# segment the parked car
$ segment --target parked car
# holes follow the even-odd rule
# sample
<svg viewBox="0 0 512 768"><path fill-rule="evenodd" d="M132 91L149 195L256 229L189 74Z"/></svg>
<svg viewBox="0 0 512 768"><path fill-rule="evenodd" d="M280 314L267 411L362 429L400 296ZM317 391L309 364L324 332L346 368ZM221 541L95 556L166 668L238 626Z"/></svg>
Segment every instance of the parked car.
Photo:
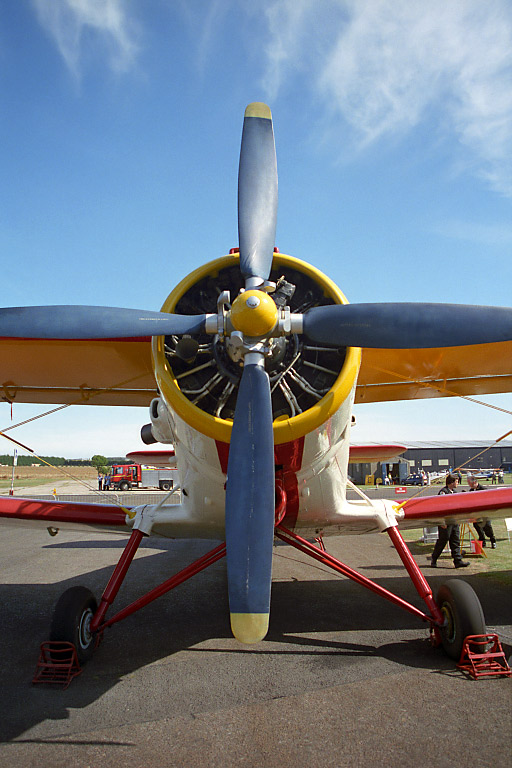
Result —
<svg viewBox="0 0 512 768"><path fill-rule="evenodd" d="M404 485L422 485L423 483L422 476L419 474L411 474L407 476L403 482Z"/></svg>

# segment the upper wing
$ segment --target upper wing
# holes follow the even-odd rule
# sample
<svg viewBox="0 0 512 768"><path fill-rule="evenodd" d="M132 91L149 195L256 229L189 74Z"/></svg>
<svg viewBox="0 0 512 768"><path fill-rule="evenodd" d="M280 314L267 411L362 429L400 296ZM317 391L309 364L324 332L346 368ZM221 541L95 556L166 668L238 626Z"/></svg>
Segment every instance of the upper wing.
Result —
<svg viewBox="0 0 512 768"><path fill-rule="evenodd" d="M128 509L109 504L104 504L73 502L44 501L14 497L0 497L0 523L15 525L38 525L42 527L55 527L64 529L85 530L99 530L104 532L129 533L132 529L127 523L127 515Z"/></svg>
<svg viewBox="0 0 512 768"><path fill-rule="evenodd" d="M350 445L349 452L349 463L374 462L381 462L395 457L405 452L408 447L401 445L384 445L376 444L374 445Z"/></svg>
<svg viewBox="0 0 512 768"><path fill-rule="evenodd" d="M454 395L478 395L499 393L512 391L512 341L495 343L432 349L364 349L356 393L355 403L361 403L442 397Z"/></svg>
<svg viewBox="0 0 512 768"><path fill-rule="evenodd" d="M130 452L126 454L126 458L136 463L165 468L176 468L176 459L175 452L172 448L167 450L143 450Z"/></svg>
<svg viewBox="0 0 512 768"><path fill-rule="evenodd" d="M489 490L424 497L416 497L406 501L402 509L404 517L400 524L400 528L417 528L425 525L441 525L453 523L470 522L487 519L512 517L512 488L490 489Z"/></svg>
<svg viewBox="0 0 512 768"><path fill-rule="evenodd" d="M149 339L80 340L76 341L52 340L1 339L0 346L1 397L8 402L147 406L157 392L151 356L151 344ZM512 390L512 342L497 343L438 349L416 349L410 350L364 349L356 394L356 403L361 403L458 395L499 393Z"/></svg>
<svg viewBox="0 0 512 768"><path fill-rule="evenodd" d="M152 364L150 339L66 340L4 339L0 339L0 376L1 398L9 402L61 404L75 404L147 406L157 393Z"/></svg>

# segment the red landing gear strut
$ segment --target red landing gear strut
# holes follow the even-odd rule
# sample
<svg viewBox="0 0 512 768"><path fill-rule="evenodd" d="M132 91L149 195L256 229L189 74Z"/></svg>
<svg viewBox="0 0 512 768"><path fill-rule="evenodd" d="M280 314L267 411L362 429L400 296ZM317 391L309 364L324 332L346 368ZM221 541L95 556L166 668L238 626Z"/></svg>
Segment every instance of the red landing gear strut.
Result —
<svg viewBox="0 0 512 768"><path fill-rule="evenodd" d="M120 611L108 620L104 621L105 614L115 598L120 588L132 560L143 537L140 531L134 530L120 560L109 581L101 599L99 608L92 619L90 627L91 632L101 632L106 628L134 613L156 599L203 570L225 556L226 550L225 542L221 544L131 604Z"/></svg>
<svg viewBox="0 0 512 768"><path fill-rule="evenodd" d="M440 628L446 623L445 616L434 600L432 591L396 527L391 527L386 530L394 545L419 595L427 606L428 613L425 612L349 567L325 551L322 543L318 546L297 535L278 522L274 534L280 539L320 562L388 600L422 620L430 624L433 635L433 640L436 645L441 642ZM100 600L100 604L91 619L89 628L91 635L100 634L107 628L139 610L225 556L226 550L224 542L107 620L105 617L119 590L144 535L140 530L134 530ZM282 519L285 506L284 500L278 493L278 503L276 511L276 521Z"/></svg>
<svg viewBox="0 0 512 768"><path fill-rule="evenodd" d="M105 629L129 616L222 558L226 552L225 542L219 545L167 580L105 621L107 611L112 604L121 586L144 535L140 530L133 530L117 565L104 591L98 607L93 594L85 587L72 587L63 594L57 604L52 621L51 641L66 641L75 645L79 662L84 663L90 658Z"/></svg>
<svg viewBox="0 0 512 768"><path fill-rule="evenodd" d="M226 552L225 542L219 545L179 572L108 619L106 614L116 597L144 535L141 531L134 529L104 591L98 608L92 594L83 588L73 587L64 594L58 604L52 626L59 628L53 633L52 640L66 640L76 645L79 662L83 663L91 657L95 646L105 629L129 616L224 557ZM317 546L288 529L279 522L284 515L285 507L284 494L278 494L275 535L280 539L320 562L406 610L413 615L430 624L434 643L439 644L442 639L440 628L446 624L445 615L436 604L429 586L397 529L392 526L387 531L419 594L426 604L429 613L424 612L351 568L325 551L322 543ZM59 605L63 606L59 613Z"/></svg>
<svg viewBox="0 0 512 768"><path fill-rule="evenodd" d="M431 643L436 646L441 645L448 656L456 661L460 658L465 638L475 635L486 636L485 621L481 605L476 594L470 585L461 579L451 579L442 584L438 590L436 601L429 585L411 554L400 533L396 527L389 527L386 531L399 555L419 595L426 605L428 612L423 611L354 570L329 554L321 546L316 546L288 529L278 522L274 533L278 538L361 585L407 611L430 625Z"/></svg>
<svg viewBox="0 0 512 768"><path fill-rule="evenodd" d="M419 595L426 605L427 613L349 567L325 551L321 540L318 547L282 525L286 512L286 494L281 485L276 483L276 500L275 533L276 537L407 611L430 625L432 643L436 645L442 644L448 655L459 660L464 639L467 635L484 635L486 631L482 610L477 597L470 585L460 579L453 579L440 586L436 602L429 586L396 527L386 529ZM52 623L51 641L67 641L75 646L79 662L83 663L91 657L97 643L105 629L134 613L219 560L226 555L226 544L222 543L182 570L108 619L106 615L116 596L145 534L138 529L133 531L105 589L98 608L94 595L84 587L72 587L63 594L57 604Z"/></svg>
<svg viewBox="0 0 512 768"><path fill-rule="evenodd" d="M437 646L441 641L440 628L445 622L445 617L435 602L429 585L409 551L401 535L396 527L391 527L386 530L411 578L416 590L425 603L430 613L426 613L343 563L339 560L326 552L324 548L316 546L280 524L275 528L275 535L280 539L320 562L345 576L430 624L433 636L432 640Z"/></svg>

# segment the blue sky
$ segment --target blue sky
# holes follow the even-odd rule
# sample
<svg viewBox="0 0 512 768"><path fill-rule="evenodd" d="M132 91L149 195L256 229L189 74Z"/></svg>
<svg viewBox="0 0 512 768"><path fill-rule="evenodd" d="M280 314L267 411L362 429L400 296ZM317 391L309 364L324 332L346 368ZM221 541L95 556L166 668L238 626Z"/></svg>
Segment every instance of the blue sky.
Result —
<svg viewBox="0 0 512 768"><path fill-rule="evenodd" d="M512 290L512 6L508 0L466 0L462 2L399 0L123 0L23 0L3 4L0 13L0 153L3 183L0 188L0 241L3 305L90 304L159 309L175 283L196 266L221 255L237 244L237 168L244 107L251 101L266 100L273 112L279 176L278 248L318 266L340 286L350 301L426 301L510 305ZM354 442L496 438L512 428L510 415L451 398L441 401L372 405L357 408ZM117 455L141 446L138 428L148 420L145 409L112 409L74 406L10 433L39 453L74 456ZM0 429L47 409L16 404L12 412L6 403L0 404ZM485 401L512 410L512 396L500 394Z"/></svg>

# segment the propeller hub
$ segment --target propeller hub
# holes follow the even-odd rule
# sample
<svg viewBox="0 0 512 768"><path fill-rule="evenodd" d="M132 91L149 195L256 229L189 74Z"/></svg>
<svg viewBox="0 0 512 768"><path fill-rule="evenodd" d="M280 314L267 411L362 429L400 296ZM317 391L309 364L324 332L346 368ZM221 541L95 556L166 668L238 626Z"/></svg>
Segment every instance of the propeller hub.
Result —
<svg viewBox="0 0 512 768"><path fill-rule="evenodd" d="M235 329L250 337L260 337L268 335L276 326L278 318L278 310L276 304L270 296L262 291L258 290L249 290L240 294L234 301L231 310L231 322Z"/></svg>

